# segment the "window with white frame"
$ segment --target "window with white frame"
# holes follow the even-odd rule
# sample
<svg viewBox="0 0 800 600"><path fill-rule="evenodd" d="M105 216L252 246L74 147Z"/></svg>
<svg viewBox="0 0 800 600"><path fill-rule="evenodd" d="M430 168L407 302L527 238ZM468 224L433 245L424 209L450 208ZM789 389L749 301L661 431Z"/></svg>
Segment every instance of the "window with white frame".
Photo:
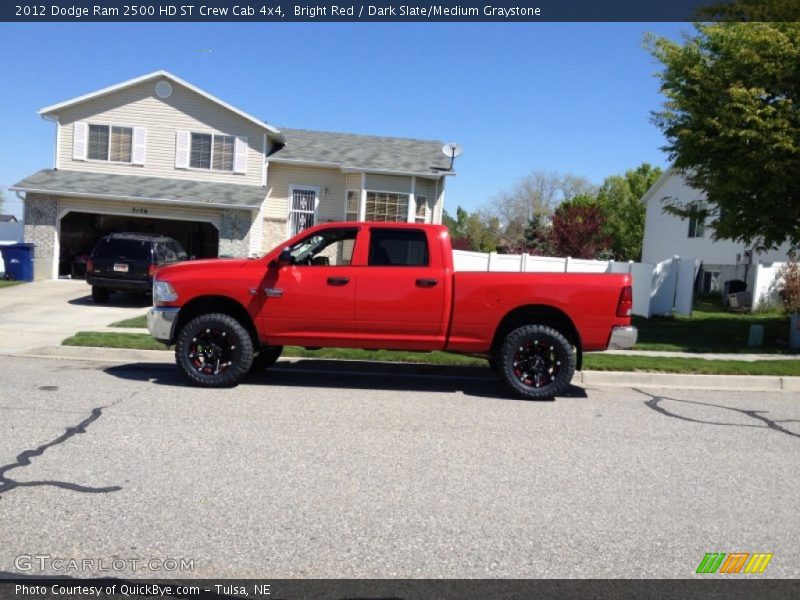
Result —
<svg viewBox="0 0 800 600"><path fill-rule="evenodd" d="M428 222L428 205L426 196L417 194L415 197L416 206L415 209L415 223L424 223Z"/></svg>
<svg viewBox="0 0 800 600"><path fill-rule="evenodd" d="M318 188L298 186L290 186L290 202L288 220L288 235L291 237L314 225L319 192Z"/></svg>
<svg viewBox="0 0 800 600"><path fill-rule="evenodd" d="M193 168L232 172L234 167L235 140L234 136L211 134L191 133L189 166Z"/></svg>
<svg viewBox="0 0 800 600"><path fill-rule="evenodd" d="M700 238L704 237L705 223L704 207L698 203L693 203L689 208L690 211L688 237L691 238Z"/></svg>
<svg viewBox="0 0 800 600"><path fill-rule="evenodd" d="M89 124L86 154L86 159L103 161L132 163L133 138L133 127Z"/></svg>
<svg viewBox="0 0 800 600"><path fill-rule="evenodd" d="M367 191L365 214L365 221L390 222L408 222L408 212L409 194L386 192Z"/></svg>
<svg viewBox="0 0 800 600"><path fill-rule="evenodd" d="M345 216L345 221L354 221L358 220L361 194L360 190L348 190L346 199Z"/></svg>

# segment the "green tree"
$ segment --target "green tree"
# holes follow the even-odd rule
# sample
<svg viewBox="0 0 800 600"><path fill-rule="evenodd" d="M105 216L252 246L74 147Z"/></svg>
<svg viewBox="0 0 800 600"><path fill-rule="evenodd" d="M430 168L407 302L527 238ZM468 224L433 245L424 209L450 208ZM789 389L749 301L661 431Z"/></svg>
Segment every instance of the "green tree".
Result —
<svg viewBox="0 0 800 600"><path fill-rule="evenodd" d="M646 207L640 200L662 174L661 168L644 163L637 168L626 171L624 175L618 175L607 177L599 188L597 202L605 218L605 232L611 239L611 250L614 260L639 260L641 256L646 212Z"/></svg>
<svg viewBox="0 0 800 600"><path fill-rule="evenodd" d="M792 22L696 23L696 33L680 44L663 37L649 36L646 42L651 52L665 66L660 74L662 92L667 98L661 110L654 113L654 122L665 134L670 157L692 186L707 193L707 207L702 216L709 216L715 239L730 239L746 243L760 250L776 247L787 240L793 248L800 244L800 71L800 23ZM665 210L686 218L686 207L668 202Z"/></svg>
<svg viewBox="0 0 800 600"><path fill-rule="evenodd" d="M471 214L459 206L456 211L455 219L445 211L443 215L443 224L448 227L454 249L468 250L482 252L496 252L500 239L500 222L498 218L489 215L480 210Z"/></svg>

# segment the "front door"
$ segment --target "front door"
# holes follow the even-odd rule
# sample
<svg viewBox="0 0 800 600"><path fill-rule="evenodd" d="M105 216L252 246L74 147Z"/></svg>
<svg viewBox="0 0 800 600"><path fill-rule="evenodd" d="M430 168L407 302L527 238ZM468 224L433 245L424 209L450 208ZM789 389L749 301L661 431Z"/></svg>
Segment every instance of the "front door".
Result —
<svg viewBox="0 0 800 600"><path fill-rule="evenodd" d="M265 299L261 313L268 344L276 345L294 344L316 346L334 345L355 339L354 308L356 281L355 268L351 266L358 230L355 226L322 230L304 237L289 248L293 263L281 267L271 265L262 283L262 293Z"/></svg>

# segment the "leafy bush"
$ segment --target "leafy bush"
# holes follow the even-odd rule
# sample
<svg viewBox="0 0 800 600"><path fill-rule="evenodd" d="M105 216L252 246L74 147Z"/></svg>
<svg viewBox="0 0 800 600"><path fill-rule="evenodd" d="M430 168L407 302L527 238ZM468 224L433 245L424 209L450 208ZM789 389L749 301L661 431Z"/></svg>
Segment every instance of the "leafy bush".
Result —
<svg viewBox="0 0 800 600"><path fill-rule="evenodd" d="M783 303L784 311L788 314L800 314L800 264L795 253L789 256L789 260L778 272L778 277L780 281L777 287L777 292Z"/></svg>

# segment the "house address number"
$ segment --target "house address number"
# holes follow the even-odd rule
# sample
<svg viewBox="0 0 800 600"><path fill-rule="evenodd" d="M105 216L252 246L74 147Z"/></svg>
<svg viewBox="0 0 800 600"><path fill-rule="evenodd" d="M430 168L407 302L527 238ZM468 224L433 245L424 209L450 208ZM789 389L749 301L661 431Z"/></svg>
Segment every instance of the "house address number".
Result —
<svg viewBox="0 0 800 600"><path fill-rule="evenodd" d="M148 208L132 207L132 213L135 214L141 214L145 215L148 214Z"/></svg>

